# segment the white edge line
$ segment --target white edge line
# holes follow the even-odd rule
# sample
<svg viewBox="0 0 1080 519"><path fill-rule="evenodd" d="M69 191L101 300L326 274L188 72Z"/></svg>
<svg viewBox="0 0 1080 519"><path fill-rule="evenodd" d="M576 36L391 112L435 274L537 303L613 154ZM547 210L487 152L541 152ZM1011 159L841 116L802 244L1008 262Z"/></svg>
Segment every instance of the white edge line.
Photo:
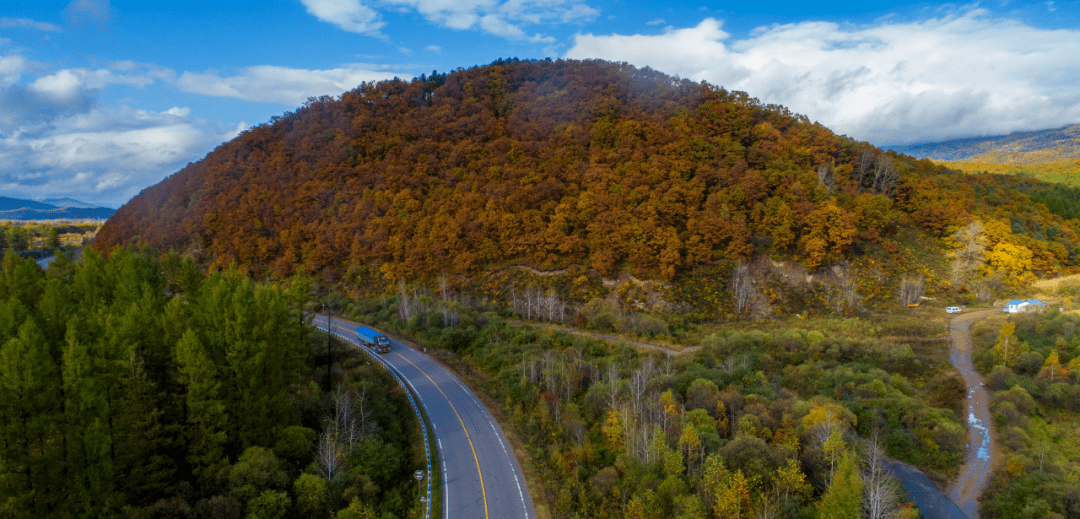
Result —
<svg viewBox="0 0 1080 519"><path fill-rule="evenodd" d="M425 412L430 416L426 405L419 395L412 383L406 378L393 366L387 361L375 355L356 343L354 339L330 329L330 324L328 319L326 323L327 331L353 345L385 366L388 370L392 372L399 381L405 381L415 394ZM440 448L439 456L444 485L444 492L443 496L445 513L444 518L449 518L448 497L448 491L446 473L446 466L444 462L442 450L441 439L437 438ZM431 486L429 477L428 486L428 496L427 516L430 517ZM427 455L429 466L431 458L429 443L425 441L425 450ZM419 421L426 438L425 423L422 416L418 416ZM408 397L412 400L412 394ZM411 402L414 404L415 411L415 402Z"/></svg>
<svg viewBox="0 0 1080 519"><path fill-rule="evenodd" d="M520 483L517 472L518 472L517 468L510 456L501 435L493 422L489 420L489 424L500 443L504 452L504 455L510 464L512 474L514 477L525 516L525 519L529 519L529 514Z"/></svg>

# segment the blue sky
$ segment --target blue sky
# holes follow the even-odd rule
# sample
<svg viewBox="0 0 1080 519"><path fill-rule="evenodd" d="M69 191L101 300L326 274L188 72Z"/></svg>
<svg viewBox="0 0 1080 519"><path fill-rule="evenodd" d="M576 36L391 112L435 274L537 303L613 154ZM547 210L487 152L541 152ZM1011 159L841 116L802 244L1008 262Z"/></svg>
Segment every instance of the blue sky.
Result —
<svg viewBox="0 0 1080 519"><path fill-rule="evenodd" d="M87 0L20 2L0 1L0 195L35 199L68 197L115 207L247 128L301 105L308 96L338 95L362 83L490 63L498 58L598 58L621 61L746 92L767 102L784 105L842 133L880 145L936 141L959 137L1058 127L1080 122L1080 9L1075 2L996 2L965 4L861 2L661 2L638 0L273 0L237 2Z"/></svg>

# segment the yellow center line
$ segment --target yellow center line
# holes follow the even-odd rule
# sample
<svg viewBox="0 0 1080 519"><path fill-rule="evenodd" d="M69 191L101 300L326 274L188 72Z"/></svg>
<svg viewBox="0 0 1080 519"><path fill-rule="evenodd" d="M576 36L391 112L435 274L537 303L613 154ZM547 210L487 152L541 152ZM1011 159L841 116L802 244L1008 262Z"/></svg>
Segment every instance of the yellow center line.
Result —
<svg viewBox="0 0 1080 519"><path fill-rule="evenodd" d="M449 398L427 373L410 360L402 355L398 352L394 352L400 357L425 375L428 379L444 397L450 405L453 411L457 417L465 433L471 449L477 469L480 480L485 513L485 519L488 519L488 507L486 497L486 490L484 486L482 473L473 443L466 427L455 407Z"/></svg>
<svg viewBox="0 0 1080 519"><path fill-rule="evenodd" d="M485 519L489 519L488 506L486 496L486 490L484 486L482 473L478 458L476 454L475 448L467 429L464 424L463 420L450 399L441 388L426 372L399 352L394 352L400 357L422 373L446 399L462 427L470 446L476 465L480 481L485 513ZM340 328L336 324L334 328ZM448 497L444 495L444 500Z"/></svg>

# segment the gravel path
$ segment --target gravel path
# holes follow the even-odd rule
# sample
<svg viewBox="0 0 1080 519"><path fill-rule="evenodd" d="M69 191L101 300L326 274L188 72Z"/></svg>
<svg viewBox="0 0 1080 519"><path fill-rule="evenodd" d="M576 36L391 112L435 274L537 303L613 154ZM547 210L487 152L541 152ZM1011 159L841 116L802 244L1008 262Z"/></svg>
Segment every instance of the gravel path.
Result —
<svg viewBox="0 0 1080 519"><path fill-rule="evenodd" d="M957 481L944 493L916 468L900 462L893 461L888 468L892 474L899 479L912 500L917 504L924 517L931 519L979 519L978 499L988 483L990 472L1001 455L994 441L989 411L989 394L972 363L972 341L970 333L971 323L1001 310L990 309L966 313L952 319L949 326L952 347L949 360L959 372L967 388L968 402L968 454ZM700 348L692 347L677 351L658 345L628 340L620 337L571 329L558 326L532 323L532 325L579 335L628 344L671 354L688 353ZM517 325L525 324L520 322L512 322Z"/></svg>
<svg viewBox="0 0 1080 519"><path fill-rule="evenodd" d="M950 360L959 372L967 388L968 414L968 454L957 480L948 490L948 494L952 500L960 506L969 518L976 519L980 518L978 500L988 483L991 471L1000 457L1000 451L994 440L993 423L990 418L989 407L990 396L971 360L973 345L970 332L971 323L1001 310L991 309L963 314L952 319L950 323L950 333L953 339Z"/></svg>

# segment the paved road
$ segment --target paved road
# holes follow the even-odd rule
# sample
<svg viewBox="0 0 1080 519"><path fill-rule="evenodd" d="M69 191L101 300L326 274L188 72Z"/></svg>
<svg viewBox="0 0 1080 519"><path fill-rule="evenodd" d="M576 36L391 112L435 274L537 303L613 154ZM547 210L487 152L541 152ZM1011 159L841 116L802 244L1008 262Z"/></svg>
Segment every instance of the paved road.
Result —
<svg viewBox="0 0 1080 519"><path fill-rule="evenodd" d="M462 382L442 365L403 341L392 338L391 352L379 356L410 383L432 423L437 441L443 486L443 505L439 515L447 519L472 519L535 518L535 512L523 473L502 430L488 411ZM357 345L355 330L358 324L333 318L333 332ZM318 329L326 330L327 316L317 315L312 322Z"/></svg>
<svg viewBox="0 0 1080 519"><path fill-rule="evenodd" d="M1001 310L993 309L966 313L952 319L950 323L950 333L952 337L952 348L950 360L960 373L967 389L968 401L968 454L957 480L948 491L950 498L963 509L964 513L971 519L978 519L980 515L978 502L989 481L990 473L1000 455L999 449L994 442L992 430L993 426L988 407L990 397L971 361L973 345L970 333L971 323Z"/></svg>
<svg viewBox="0 0 1080 519"><path fill-rule="evenodd" d="M967 515L924 474L915 467L891 459L887 467L888 472L898 478L911 500L915 502L923 518L930 519L967 519Z"/></svg>

